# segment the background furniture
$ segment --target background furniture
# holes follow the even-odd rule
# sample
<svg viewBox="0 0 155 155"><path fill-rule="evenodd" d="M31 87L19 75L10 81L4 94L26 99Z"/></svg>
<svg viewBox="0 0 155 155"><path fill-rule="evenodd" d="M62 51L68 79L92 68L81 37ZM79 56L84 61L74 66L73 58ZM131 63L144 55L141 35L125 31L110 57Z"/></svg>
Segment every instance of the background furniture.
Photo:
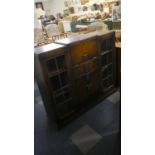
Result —
<svg viewBox="0 0 155 155"><path fill-rule="evenodd" d="M45 31L47 35L48 38L46 39L53 41L53 43L56 39L57 40L64 38L67 38L67 33L62 33L58 25L56 24L50 24L45 27Z"/></svg>
<svg viewBox="0 0 155 155"><path fill-rule="evenodd" d="M45 37L42 29L41 28L39 29L40 28L35 28L34 31L34 43L38 45L44 43L45 41Z"/></svg>
<svg viewBox="0 0 155 155"><path fill-rule="evenodd" d="M116 90L116 76L115 37L115 32L106 32L100 31L98 32L93 32L88 34L65 39L59 40L55 43L50 44L35 48L35 76L37 80L38 84L44 103L49 118L54 118L59 127L63 127L62 126L93 106L101 101Z"/></svg>
<svg viewBox="0 0 155 155"><path fill-rule="evenodd" d="M121 21L113 21L113 30L121 30Z"/></svg>

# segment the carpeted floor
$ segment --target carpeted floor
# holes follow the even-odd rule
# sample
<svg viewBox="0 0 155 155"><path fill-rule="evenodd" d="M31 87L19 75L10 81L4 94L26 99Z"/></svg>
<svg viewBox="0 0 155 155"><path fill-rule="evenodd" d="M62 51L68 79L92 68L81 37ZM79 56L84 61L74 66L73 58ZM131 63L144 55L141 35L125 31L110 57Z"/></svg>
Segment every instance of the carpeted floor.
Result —
<svg viewBox="0 0 155 155"><path fill-rule="evenodd" d="M121 155L121 143L119 131L119 121L120 99L120 94L118 91L99 104L66 126L59 131L55 126L48 122L43 104L36 82L35 84L35 89L34 93L35 97L34 112L34 147L35 155Z"/></svg>

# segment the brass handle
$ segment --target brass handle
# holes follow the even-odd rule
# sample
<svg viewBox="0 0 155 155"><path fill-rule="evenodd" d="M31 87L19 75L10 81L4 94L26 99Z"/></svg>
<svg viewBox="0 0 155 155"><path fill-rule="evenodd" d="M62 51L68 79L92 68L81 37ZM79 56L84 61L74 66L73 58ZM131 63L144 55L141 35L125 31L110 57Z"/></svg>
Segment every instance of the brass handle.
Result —
<svg viewBox="0 0 155 155"><path fill-rule="evenodd" d="M76 68L80 67L79 66L79 64L77 64L73 67Z"/></svg>
<svg viewBox="0 0 155 155"><path fill-rule="evenodd" d="M89 58L89 54L84 54L83 56L83 60L88 60Z"/></svg>
<svg viewBox="0 0 155 155"><path fill-rule="evenodd" d="M93 62L96 63L97 63L97 57L93 57Z"/></svg>

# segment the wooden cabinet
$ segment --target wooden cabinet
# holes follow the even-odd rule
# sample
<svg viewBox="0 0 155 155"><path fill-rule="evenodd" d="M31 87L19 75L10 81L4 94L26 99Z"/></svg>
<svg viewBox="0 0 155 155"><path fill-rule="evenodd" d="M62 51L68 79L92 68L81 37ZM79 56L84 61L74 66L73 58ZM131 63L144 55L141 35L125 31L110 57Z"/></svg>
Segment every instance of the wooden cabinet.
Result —
<svg viewBox="0 0 155 155"><path fill-rule="evenodd" d="M35 48L35 76L38 82L38 85L44 102L45 108L49 117L55 118L58 125L60 127L91 107L115 91L115 83L116 79L115 70L115 55L114 36L114 32L103 33L97 32L83 35L76 37L63 39L51 44Z"/></svg>

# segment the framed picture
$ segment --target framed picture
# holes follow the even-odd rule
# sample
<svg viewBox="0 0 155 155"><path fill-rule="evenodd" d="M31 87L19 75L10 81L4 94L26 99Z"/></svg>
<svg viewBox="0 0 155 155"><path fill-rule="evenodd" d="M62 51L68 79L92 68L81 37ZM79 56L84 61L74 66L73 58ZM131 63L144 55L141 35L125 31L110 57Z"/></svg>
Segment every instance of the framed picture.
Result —
<svg viewBox="0 0 155 155"><path fill-rule="evenodd" d="M64 2L65 7L68 7L68 1L66 0Z"/></svg>
<svg viewBox="0 0 155 155"><path fill-rule="evenodd" d="M81 0L81 5L84 5L90 1L88 0Z"/></svg>
<svg viewBox="0 0 155 155"><path fill-rule="evenodd" d="M113 6L112 11L112 15L113 21L116 21L121 19L121 7L119 6Z"/></svg>
<svg viewBox="0 0 155 155"><path fill-rule="evenodd" d="M83 6L83 11L87 11L88 9L88 7L87 6Z"/></svg>
<svg viewBox="0 0 155 155"><path fill-rule="evenodd" d="M69 15L69 11L70 10L66 9L64 11L63 9L64 15Z"/></svg>
<svg viewBox="0 0 155 155"><path fill-rule="evenodd" d="M35 2L36 9L37 8L42 8L40 9L44 10L43 3L41 2Z"/></svg>
<svg viewBox="0 0 155 155"><path fill-rule="evenodd" d="M82 7L80 5L78 8L78 12L81 12L82 11Z"/></svg>
<svg viewBox="0 0 155 155"><path fill-rule="evenodd" d="M75 7L69 7L69 12L70 14L74 14L75 13L74 8Z"/></svg>

